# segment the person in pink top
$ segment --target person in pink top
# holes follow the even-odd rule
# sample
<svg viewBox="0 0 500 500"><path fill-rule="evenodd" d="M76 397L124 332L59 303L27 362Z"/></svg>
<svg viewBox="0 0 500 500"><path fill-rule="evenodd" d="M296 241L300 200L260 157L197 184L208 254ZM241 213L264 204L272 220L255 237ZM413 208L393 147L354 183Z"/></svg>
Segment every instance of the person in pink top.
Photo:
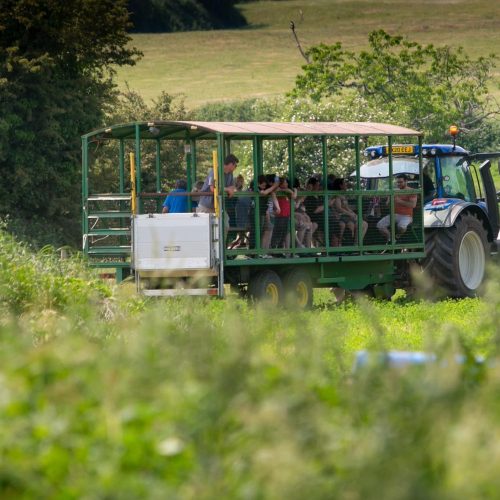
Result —
<svg viewBox="0 0 500 500"><path fill-rule="evenodd" d="M274 248L290 248L290 229L291 207L291 199L297 199L297 189L289 189L289 184L286 178L280 177L277 198L280 210L275 217L275 224L271 246Z"/></svg>

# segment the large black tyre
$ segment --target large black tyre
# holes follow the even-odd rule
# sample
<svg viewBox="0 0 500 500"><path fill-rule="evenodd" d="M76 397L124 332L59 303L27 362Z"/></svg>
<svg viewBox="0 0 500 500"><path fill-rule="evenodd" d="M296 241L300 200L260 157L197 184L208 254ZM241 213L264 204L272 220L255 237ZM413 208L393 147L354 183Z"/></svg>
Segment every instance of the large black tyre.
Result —
<svg viewBox="0 0 500 500"><path fill-rule="evenodd" d="M281 280L277 273L271 270L264 270L258 272L250 278L248 289L248 295L253 300L275 306L279 305L283 299L283 285Z"/></svg>
<svg viewBox="0 0 500 500"><path fill-rule="evenodd" d="M302 310L311 309L313 302L313 291L312 280L308 272L300 269L291 269L284 273L282 279L284 288L285 300L285 304L289 307L297 310Z"/></svg>
<svg viewBox="0 0 500 500"><path fill-rule="evenodd" d="M438 287L442 288L447 295L453 297L473 297L478 295L484 279L487 260L489 256L488 249L487 233L481 221L474 214L464 213L457 218L454 226L449 228L436 229L426 232L426 257L423 263L424 272L428 273Z"/></svg>

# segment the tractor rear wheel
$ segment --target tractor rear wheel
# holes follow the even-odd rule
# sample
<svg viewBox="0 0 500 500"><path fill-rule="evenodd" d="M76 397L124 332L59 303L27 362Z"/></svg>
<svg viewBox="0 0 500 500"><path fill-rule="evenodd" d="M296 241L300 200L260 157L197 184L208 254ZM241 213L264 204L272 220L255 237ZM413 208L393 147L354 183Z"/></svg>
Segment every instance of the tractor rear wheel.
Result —
<svg viewBox="0 0 500 500"><path fill-rule="evenodd" d="M423 263L423 268L434 280L436 285L444 289L447 295L454 297L472 297L477 296L483 283L485 274L487 260L489 256L488 249L487 233L481 221L475 216L466 212L458 217L453 227L433 230L426 233L426 257Z"/></svg>

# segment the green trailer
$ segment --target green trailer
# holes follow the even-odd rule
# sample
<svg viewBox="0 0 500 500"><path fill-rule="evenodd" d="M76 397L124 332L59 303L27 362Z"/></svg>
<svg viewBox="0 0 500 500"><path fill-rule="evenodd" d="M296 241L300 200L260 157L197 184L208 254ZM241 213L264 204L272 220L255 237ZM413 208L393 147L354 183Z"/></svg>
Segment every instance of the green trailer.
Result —
<svg viewBox="0 0 500 500"><path fill-rule="evenodd" d="M425 257L422 217L423 187L422 168L410 172L411 181L404 194L416 197L412 223L403 235L398 234L394 210L398 189L393 182L381 183L373 190L360 173L364 150L372 144L388 145L388 179L394 178L392 156L397 144L408 142L422 144L422 133L406 128L382 123L336 122L284 123L268 122L234 122L153 121L122 124L91 132L82 136L83 251L91 265L116 272L117 281L132 274L140 292L149 296L211 295L223 298L229 287L256 300L265 299L277 304L286 301L299 308L309 307L314 289L321 286L391 296L402 267ZM224 159L231 153L240 159L233 176L242 175L245 184L232 195L224 190ZM205 197L215 197L213 212L195 210L201 194L196 188L213 167L215 180L214 191L201 193ZM162 203L180 178L188 188L170 194L187 199L183 213L162 213ZM388 241L379 230L369 212L373 202L381 200L390 220ZM337 211L342 204L355 215L348 221ZM418 156L418 165L422 167L422 157Z"/></svg>

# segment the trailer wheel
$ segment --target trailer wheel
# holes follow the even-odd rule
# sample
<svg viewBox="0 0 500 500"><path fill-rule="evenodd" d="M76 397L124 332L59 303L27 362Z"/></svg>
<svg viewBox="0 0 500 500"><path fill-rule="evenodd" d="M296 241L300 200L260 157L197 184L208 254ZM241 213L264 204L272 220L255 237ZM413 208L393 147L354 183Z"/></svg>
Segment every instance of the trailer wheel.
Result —
<svg viewBox="0 0 500 500"><path fill-rule="evenodd" d="M309 309L312 307L313 299L313 290L311 277L306 271L298 269L291 269L283 275L283 281L286 305L292 308L302 310Z"/></svg>
<svg viewBox="0 0 500 500"><path fill-rule="evenodd" d="M393 283L386 283L382 284L376 284L371 286L371 291L373 295L372 295L375 299L380 300L391 301L392 298L396 291Z"/></svg>
<svg viewBox="0 0 500 500"><path fill-rule="evenodd" d="M262 302L271 305L276 306L280 304L283 298L283 285L281 280L277 273L271 270L263 270L251 277L248 287L248 295L252 300Z"/></svg>
<svg viewBox="0 0 500 500"><path fill-rule="evenodd" d="M426 257L423 263L424 271L428 272L438 286L442 287L449 296L456 297L472 297L477 296L484 279L487 260L489 256L488 249L487 233L481 221L469 212L458 217L453 227L434 230L426 233Z"/></svg>

